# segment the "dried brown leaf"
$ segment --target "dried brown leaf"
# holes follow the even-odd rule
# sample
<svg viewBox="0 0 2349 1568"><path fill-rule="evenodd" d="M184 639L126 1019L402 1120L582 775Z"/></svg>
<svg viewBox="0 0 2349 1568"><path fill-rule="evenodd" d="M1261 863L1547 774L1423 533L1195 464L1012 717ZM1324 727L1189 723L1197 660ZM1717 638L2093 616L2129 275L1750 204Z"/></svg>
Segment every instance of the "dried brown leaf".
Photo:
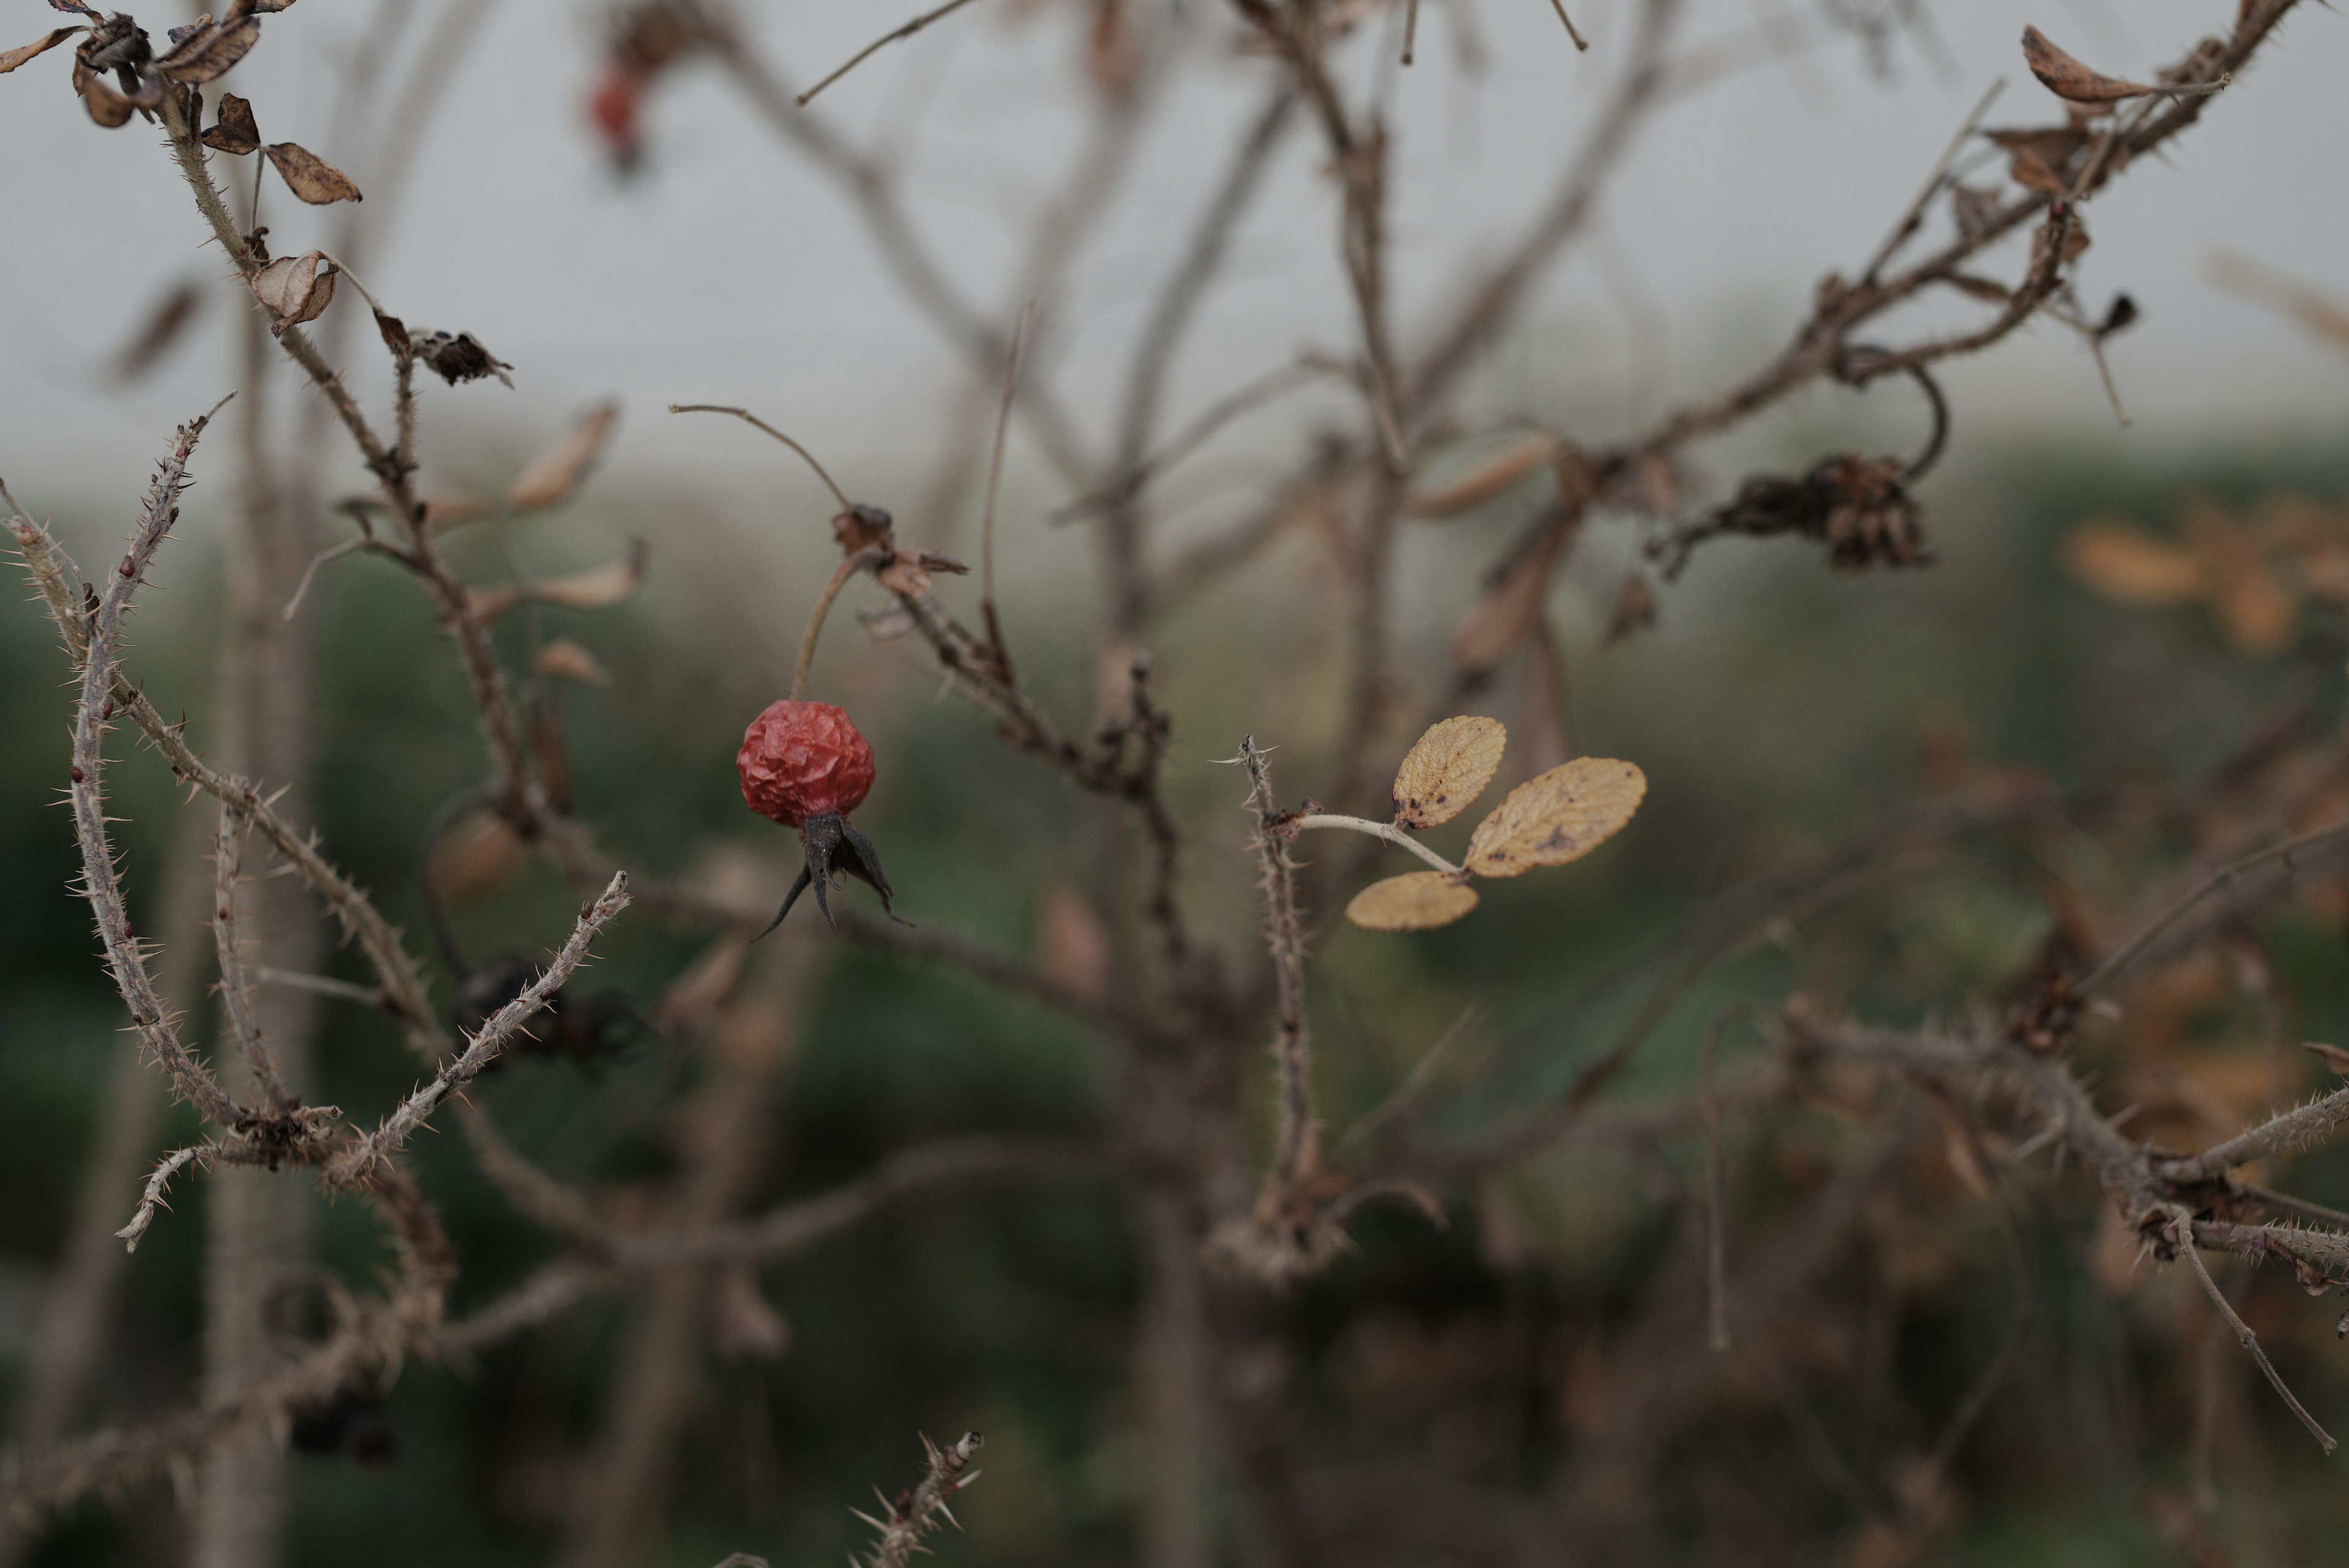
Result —
<svg viewBox="0 0 2349 1568"><path fill-rule="evenodd" d="M2144 95L2157 89L2149 86L2128 82L2093 70L2051 43L2035 26L2026 26L2023 36L2023 49L2026 62L2034 76L2053 92L2070 102L2085 104L2108 104Z"/></svg>
<svg viewBox="0 0 2349 1568"><path fill-rule="evenodd" d="M1610 609L1606 641L1610 646L1639 631L1652 626L1657 617L1657 603L1653 589L1643 573L1634 569L1622 579Z"/></svg>
<svg viewBox="0 0 2349 1568"><path fill-rule="evenodd" d="M555 638L540 647L533 662L534 670L541 675L599 686L609 685L613 677L585 647L568 638Z"/></svg>
<svg viewBox="0 0 2349 1568"><path fill-rule="evenodd" d="M201 312L209 292L191 279L180 281L151 309L138 331L115 357L114 374L119 381L134 381L154 367L180 338L187 327Z"/></svg>
<svg viewBox="0 0 2349 1568"><path fill-rule="evenodd" d="M626 558L575 574L538 581L526 590L509 585L470 590L469 604L474 616L485 624L492 623L525 601L575 608L597 608L618 603L631 595L643 581L647 551L638 540Z"/></svg>
<svg viewBox="0 0 2349 1568"><path fill-rule="evenodd" d="M784 1355L790 1345L791 1334L788 1323L763 1295L750 1267L738 1265L724 1272L713 1306L712 1346L722 1358L773 1361Z"/></svg>
<svg viewBox="0 0 2349 1568"><path fill-rule="evenodd" d="M321 315L334 296L336 268L321 251L313 251L299 256L282 257L263 267L253 278L251 286L256 298L272 312L278 328L310 321Z"/></svg>
<svg viewBox="0 0 2349 1568"><path fill-rule="evenodd" d="M1964 273L1951 273L1946 281L1969 296L1991 303L2002 306L2012 303L2012 294L2005 286L1992 280Z"/></svg>
<svg viewBox="0 0 2349 1568"><path fill-rule="evenodd" d="M1370 885L1356 895L1346 908L1347 918L1358 926L1375 930L1409 930L1433 929L1454 922L1475 909L1480 897L1460 878L1439 870L1402 874Z"/></svg>
<svg viewBox="0 0 2349 1568"><path fill-rule="evenodd" d="M342 201L357 202L363 199L357 185L332 165L295 143L285 142L268 145L264 151L294 195L307 204L327 204Z"/></svg>
<svg viewBox="0 0 2349 1568"><path fill-rule="evenodd" d="M894 524L890 513L881 508L858 503L836 514L831 520L838 546L845 556L869 549L895 551Z"/></svg>
<svg viewBox="0 0 2349 1568"><path fill-rule="evenodd" d="M1426 520L1454 517L1504 493L1551 461L1557 450L1557 441L1547 435L1536 434L1515 441L1443 485L1412 499L1406 509L1410 515Z"/></svg>
<svg viewBox="0 0 2349 1568"><path fill-rule="evenodd" d="M233 94L223 94L218 107L215 125L202 132L202 140L205 145L233 155L243 155L257 151L261 144L256 120L248 100Z"/></svg>
<svg viewBox="0 0 2349 1568"><path fill-rule="evenodd" d="M2075 528L2064 546L2065 566L2075 576L2101 596L2123 604L2144 607L2176 605L2199 597L2206 589L2203 564L2196 554L2116 521L2095 521Z"/></svg>
<svg viewBox="0 0 2349 1568"><path fill-rule="evenodd" d="M490 625L523 601L523 594L512 585L501 585L497 587L468 589L468 604L471 615L485 626Z"/></svg>
<svg viewBox="0 0 2349 1568"><path fill-rule="evenodd" d="M1662 453L1651 452L1641 454L1635 466L1634 476L1637 494L1640 507L1650 517L1667 522L1679 516L1681 507L1680 486L1671 460Z"/></svg>
<svg viewBox="0 0 2349 1568"><path fill-rule="evenodd" d="M1102 0L1095 8L1093 25L1087 41L1085 62L1088 78L1104 100L1122 104L1132 97L1140 76L1141 54L1133 22L1123 0Z"/></svg>
<svg viewBox="0 0 2349 1568"><path fill-rule="evenodd" d="M492 509L485 504L471 497L444 497L426 499L424 519L427 528L435 532L454 528L489 515Z"/></svg>
<svg viewBox="0 0 2349 1568"><path fill-rule="evenodd" d="M1406 755L1394 780L1392 793L1396 824L1423 829L1449 821L1464 811L1485 790L1498 769L1506 747L1507 732L1501 722L1483 716L1456 716L1430 726Z"/></svg>
<svg viewBox="0 0 2349 1568"><path fill-rule="evenodd" d="M505 503L510 511L525 512L551 507L568 499L574 493L600 454L616 420L618 405L607 402L593 409L527 465L512 484Z"/></svg>
<svg viewBox="0 0 2349 1568"><path fill-rule="evenodd" d="M2306 1041L2303 1044L2303 1049L2316 1055L2329 1070L2339 1075L2349 1077L2349 1051L2328 1044Z"/></svg>
<svg viewBox="0 0 2349 1568"><path fill-rule="evenodd" d="M1107 1002L1111 994L1115 943L1108 924L1092 900L1079 888L1066 881L1054 881L1045 886L1038 916L1037 966L1040 973L1071 993L1096 1002Z"/></svg>
<svg viewBox="0 0 2349 1568"><path fill-rule="evenodd" d="M882 585L891 592L905 598L920 599L928 597L932 587L931 576L915 552L897 551L889 563L874 573Z"/></svg>
<svg viewBox="0 0 2349 1568"><path fill-rule="evenodd" d="M132 100L117 90L104 79L93 74L78 74L77 88L93 121L102 127L109 129L119 128L127 123L137 107Z"/></svg>
<svg viewBox="0 0 2349 1568"><path fill-rule="evenodd" d="M1970 244L1981 243L1994 225L2002 205L1996 190L1957 183L1951 190L1951 210L1961 238Z"/></svg>
<svg viewBox="0 0 2349 1568"><path fill-rule="evenodd" d="M78 25L55 29L32 44L0 53L0 74L7 74L84 30Z"/></svg>
<svg viewBox="0 0 2349 1568"><path fill-rule="evenodd" d="M206 20L192 28L170 49L154 60L155 68L172 80L186 85L207 83L218 78L243 58L259 40L260 22L233 9L219 22Z"/></svg>
<svg viewBox="0 0 2349 1568"><path fill-rule="evenodd" d="M622 601L633 594L643 581L648 551L641 542L634 542L627 557L585 572L543 581L535 586L531 596L539 602L575 608L604 607Z"/></svg>
<svg viewBox="0 0 2349 1568"><path fill-rule="evenodd" d="M1464 673L1480 674L1495 668L1523 642L1539 614L1549 587L1552 570L1572 528L1564 525L1548 528L1537 543L1459 624L1453 638L1452 655L1456 667Z"/></svg>
<svg viewBox="0 0 2349 1568"><path fill-rule="evenodd" d="M514 875L529 858L529 849L512 826L493 812L478 811L469 814L433 847L429 873L434 887L450 901L461 902L484 895Z"/></svg>
<svg viewBox="0 0 2349 1568"><path fill-rule="evenodd" d="M1580 857L1620 830L1635 815L1647 789L1644 773L1634 764L1620 760L1583 757L1550 770L1518 786L1474 830L1465 866L1476 875L1491 877L1513 877L1535 867L1562 864Z"/></svg>
<svg viewBox="0 0 2349 1568"><path fill-rule="evenodd" d="M2089 134L2085 128L2075 123L2052 127L2006 128L1985 130L1984 139L2012 152L2028 150L2035 152L2052 167L2063 167L2088 142Z"/></svg>

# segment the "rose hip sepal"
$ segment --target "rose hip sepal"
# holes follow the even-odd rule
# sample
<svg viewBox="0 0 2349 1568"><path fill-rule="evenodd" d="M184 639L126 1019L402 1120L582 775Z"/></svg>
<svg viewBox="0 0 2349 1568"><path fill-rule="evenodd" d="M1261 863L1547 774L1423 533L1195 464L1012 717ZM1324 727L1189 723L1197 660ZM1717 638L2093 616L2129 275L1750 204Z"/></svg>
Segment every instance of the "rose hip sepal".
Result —
<svg viewBox="0 0 2349 1568"><path fill-rule="evenodd" d="M779 927L803 889L812 886L820 910L832 925L826 889L843 874L860 878L876 890L889 913L892 892L873 844L844 819L867 795L875 776L872 749L842 710L830 704L786 699L771 704L749 725L737 762L744 797L752 811L800 832L805 862L776 917L761 937Z"/></svg>

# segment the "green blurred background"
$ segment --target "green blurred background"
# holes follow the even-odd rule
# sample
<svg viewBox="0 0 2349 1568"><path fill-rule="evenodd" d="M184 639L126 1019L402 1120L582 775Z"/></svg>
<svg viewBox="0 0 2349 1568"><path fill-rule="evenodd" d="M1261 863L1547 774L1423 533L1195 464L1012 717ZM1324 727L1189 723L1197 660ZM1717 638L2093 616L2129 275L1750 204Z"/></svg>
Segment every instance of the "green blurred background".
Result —
<svg viewBox="0 0 2349 1568"><path fill-rule="evenodd" d="M2342 712L2343 619L2311 599L2283 652L2246 657L2202 610L2116 607L2064 571L2064 540L2084 516L2116 513L2165 535L2195 496L2248 518L2280 495L2341 504L2349 464L2313 435L2151 453L2109 442L1970 441L1925 490L1941 564L1920 573L1838 578L1797 541L1709 545L1648 630L1609 646L1606 608L1633 532L1606 520L1557 600L1577 749L1638 760L1651 780L1647 807L1621 839L1578 867L1495 888L1474 918L1426 936L1371 935L1317 911L1311 1009L1330 1127L1373 1106L1464 1012L1474 1021L1431 1096L1431 1136L1464 1135L1558 1085L1612 1036L1715 894L1917 798L1938 757L2026 771L2069 798L2206 774L2286 704ZM792 1339L778 1360L707 1361L654 1563L700 1568L738 1549L785 1563L837 1562L864 1534L846 1509L916 1472L916 1433L986 1432L985 1470L940 1558L970 1564L1128 1563L1145 1459L1134 1441L1135 1239L1114 1188L1019 1179L925 1195L759 1274ZM1454 1472L1483 1499L1527 1498L1575 1449L1575 1404L1692 1218L1670 1189L1698 1151L1668 1139L1649 1158L1562 1153L1453 1205L1449 1230L1374 1206L1354 1222L1359 1249L1272 1314L1309 1484L1337 1515L1399 1455ZM597 486L562 517L460 536L472 578L603 560L632 535L654 545L646 589L616 609L544 612L615 676L564 696L580 812L631 868L692 879L746 851L780 891L792 846L740 806L730 762L743 722L783 687L800 615L823 569L821 523L729 497ZM2015 1295L1991 1209L1961 1195L1839 1265L1798 1392L1728 1397L1659 1460L1655 1517L1629 1562L1866 1563L1863 1524L1994 1349ZM2035 1315L2020 1363L1955 1460L1961 1515L1932 1562L2088 1564L2178 1562L2144 1496L2182 1490L2205 1335L2189 1281L2100 1273L2097 1202L2041 1164L2018 1190ZM0 620L0 1392L20 1378L122 1017L95 953L64 813L65 663L34 604ZM776 1135L754 1200L819 1191L908 1143L964 1131L1097 1132L1109 1048L1035 1006L833 940L802 909L779 940L821 948L820 982L769 1112ZM607 1295L465 1366L406 1367L387 1400L403 1454L390 1469L303 1455L293 1465L294 1563L491 1564L546 1557L636 1305ZM905 641L874 645L843 618L827 639L816 689L854 708L880 755L880 784L859 819L883 849L907 917L1022 953L1039 950L1049 888L1097 883L1100 807L999 742ZM1339 679L1330 570L1309 542L1293 541L1246 586L1200 601L1155 641L1163 698L1175 718L1167 787L1193 829L1185 897L1233 966L1262 964L1232 751L1243 732L1277 744L1276 782L1293 799L1320 782ZM481 768L463 683L413 584L367 560L335 566L316 587L317 810L329 850L421 941L417 837L438 804ZM1967 845L1930 873L1864 894L1717 967L1682 994L1618 1096L1633 1100L1691 1081L1702 1024L1725 1002L1811 990L1892 1023L1954 1013L2012 985L2049 929L2042 900L1994 846ZM657 1036L589 1072L545 1059L509 1064L478 1092L519 1146L607 1198L673 1168L673 1106L702 1068ZM2240 1360L2230 1360L2222 1516L2239 1563L2327 1562L2349 1519L2338 1484ZM178 1406L198 1374L202 1182L190 1182L131 1262L84 1424ZM203 532L171 549L135 625L129 667L203 736L221 592L217 543ZM424 1138L415 1162L461 1250L460 1313L554 1255L484 1180L458 1137ZM1539 504L1526 493L1409 543L1407 662L1433 688L1470 574ZM1079 724L1091 703L1084 625L1059 607L1085 580L1081 553L1029 554L1009 616L1023 670L1049 705ZM71 1509L35 1559L58 1567L171 1561L183 1523L168 1484ZM2339 1037L2349 1013L2339 925L2303 909L2262 928L2292 1039ZM371 1116L410 1085L416 1069L382 1018L329 1002L317 1047L317 1097ZM119 740L112 785L134 914L150 907L186 807L154 757ZM560 939L577 892L533 865L458 910L471 949L536 950ZM2349 1406L2330 1313L2269 1282L2261 1326L2320 1417ZM1776 1114L1733 1134L1733 1192L1758 1209L1801 1179L1799 1151L1845 1146L1830 1117ZM653 998L700 950L639 910L612 929L593 981ZM1475 1535L1362 1514L1331 1562L1485 1561ZM316 1205L319 1259L358 1286L386 1260L362 1207ZM2193 1014L2181 1062L2226 1064L2256 1048L2256 1007L2223 1000ZM126 519L95 507L56 523L83 558L101 558ZM2308 1197L2349 1201L2349 1162L2320 1154L2295 1171ZM1785 464L1805 466L1835 431L1827 414L1774 440ZM1513 721L1520 694L1505 680L1472 707ZM1226 1487L1215 1528L1229 1552L1246 1537Z"/></svg>

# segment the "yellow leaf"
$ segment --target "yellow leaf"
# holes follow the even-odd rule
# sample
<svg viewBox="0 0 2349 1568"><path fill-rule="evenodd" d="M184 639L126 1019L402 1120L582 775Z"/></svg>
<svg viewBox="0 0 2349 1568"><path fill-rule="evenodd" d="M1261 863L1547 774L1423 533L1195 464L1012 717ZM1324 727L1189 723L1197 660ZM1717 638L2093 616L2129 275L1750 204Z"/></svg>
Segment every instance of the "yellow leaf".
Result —
<svg viewBox="0 0 2349 1568"><path fill-rule="evenodd" d="M1577 859L1620 830L1632 818L1646 793L1646 778L1638 765L1618 760L1584 757L1550 770L1518 786L1474 830L1466 861L1467 869L1482 877L1513 877L1535 867L1561 864Z"/></svg>
<svg viewBox="0 0 2349 1568"><path fill-rule="evenodd" d="M2205 591L2203 566L2197 555L2117 522L2091 522L2074 530L2064 546L2065 563L2074 576L2100 595L2123 604L2145 607L2171 605L2193 600Z"/></svg>
<svg viewBox="0 0 2349 1568"><path fill-rule="evenodd" d="M1437 870L1403 874L1374 883L1360 891L1346 908L1347 918L1358 926L1375 930L1405 930L1431 929L1450 924L1469 913L1479 901L1477 893L1455 877Z"/></svg>
<svg viewBox="0 0 2349 1568"><path fill-rule="evenodd" d="M1499 767L1506 744L1506 728L1497 721L1485 717L1458 716L1437 722L1424 732L1401 763L1392 792L1397 825L1419 828L1438 826L1458 815L1484 792Z"/></svg>

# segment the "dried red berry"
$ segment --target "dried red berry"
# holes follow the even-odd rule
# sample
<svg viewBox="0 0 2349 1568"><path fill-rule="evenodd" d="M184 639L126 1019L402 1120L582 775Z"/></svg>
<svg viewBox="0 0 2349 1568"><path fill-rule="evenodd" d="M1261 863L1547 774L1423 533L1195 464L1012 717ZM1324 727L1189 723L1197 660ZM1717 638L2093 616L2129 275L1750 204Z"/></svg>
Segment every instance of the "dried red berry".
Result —
<svg viewBox="0 0 2349 1568"><path fill-rule="evenodd" d="M845 814L863 802L875 779L872 749L842 709L820 702L783 699L769 706L749 725L737 761L745 804L761 815L800 830L805 863L769 931L781 923L802 891L812 885L820 909L832 923L826 890L843 873L874 886L888 909L892 892L871 842L845 821Z"/></svg>
<svg viewBox="0 0 2349 1568"><path fill-rule="evenodd" d="M623 170L633 169L642 156L641 109L646 79L641 70L622 60L610 64L590 98L589 115L616 166Z"/></svg>
<svg viewBox="0 0 2349 1568"><path fill-rule="evenodd" d="M840 708L821 702L784 700L770 705L749 726L737 761L744 799L754 811L787 826L801 827L811 816L850 812L864 799L875 777L872 748Z"/></svg>

